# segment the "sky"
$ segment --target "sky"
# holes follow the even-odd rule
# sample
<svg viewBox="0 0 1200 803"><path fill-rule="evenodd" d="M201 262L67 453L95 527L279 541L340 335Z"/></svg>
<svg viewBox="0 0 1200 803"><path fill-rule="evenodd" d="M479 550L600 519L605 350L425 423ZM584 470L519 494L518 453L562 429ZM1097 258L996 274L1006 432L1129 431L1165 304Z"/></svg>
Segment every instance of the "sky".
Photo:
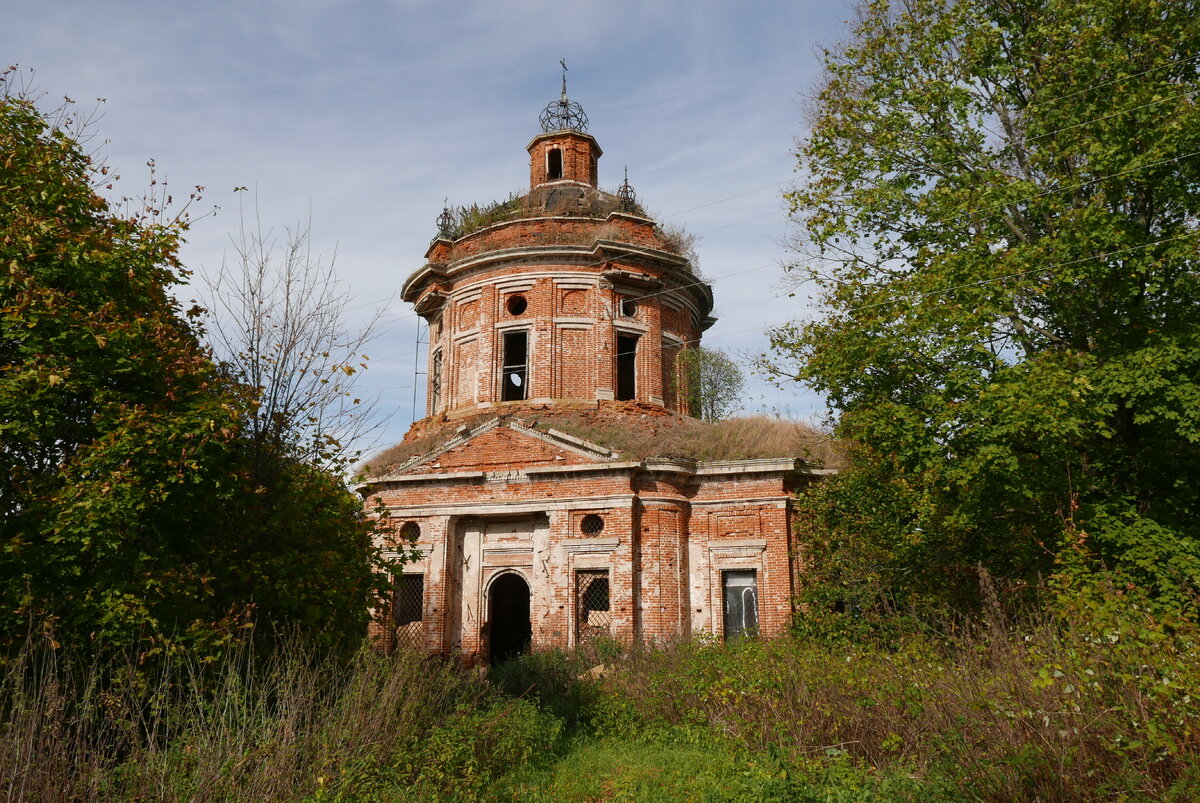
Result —
<svg viewBox="0 0 1200 803"><path fill-rule="evenodd" d="M243 208L276 230L311 219L313 250L334 264L354 317L382 311L379 334L368 350L370 365L357 386L386 419L365 451L399 441L415 416L423 416L423 362L412 309L397 297L404 279L421 266L443 204L485 203L528 188L528 141L539 132L538 113L560 92L560 59L567 60L569 97L584 107L601 148L600 185L615 190L625 168L641 202L660 221L682 225L698 237L699 267L713 285L717 323L705 333L703 345L727 351L745 365L768 348L767 327L810 316L803 287L790 297L782 265L796 257L785 248L790 229L783 193L797 177L796 141L805 135L802 100L819 78L819 50L845 37L850 1L613 0L598 2L403 0L399 2L288 0L185 3L168 0L8 0L0 35L0 61L33 71L33 84L50 100L68 95L86 110L103 98L94 127L107 162L122 178L116 192L138 195L148 186L150 158L178 201L197 185L205 188L181 255L186 266L199 274L219 268ZM768 412L819 422L826 411L821 397L794 383L779 387L751 374L743 412Z"/></svg>

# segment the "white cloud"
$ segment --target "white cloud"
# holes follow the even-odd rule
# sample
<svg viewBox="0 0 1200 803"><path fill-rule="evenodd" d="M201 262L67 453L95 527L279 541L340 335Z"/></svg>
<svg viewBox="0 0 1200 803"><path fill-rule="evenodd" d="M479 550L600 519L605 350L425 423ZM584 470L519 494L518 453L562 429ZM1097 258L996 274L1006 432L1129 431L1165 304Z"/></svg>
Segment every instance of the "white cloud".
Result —
<svg viewBox="0 0 1200 803"><path fill-rule="evenodd" d="M491 200L523 187L528 178L525 145L537 130L537 114L558 92L560 58L567 58L571 96L584 104L603 149L601 184L615 188L623 166L646 205L704 235L700 245L702 267L713 278L783 259L786 224L777 188L730 198L793 176L792 141L801 131L795 98L815 77L814 43L838 38L850 3L814 4L667 0L563 3L546 0L473 3L291 0L182 4L144 0L110 2L16 0L8 5L0 46L8 61L37 69L38 83L49 95L108 99L98 128L127 193L135 194L144 182L146 159L154 157L178 198L194 183L208 186L205 203L222 209L194 226L183 258L194 267L215 267L237 219L235 185L257 188L262 219L281 226L313 213L315 249L336 256L343 280L364 303L389 297L420 263L445 196L455 203ZM802 311L795 300L777 298L778 270L769 269L714 280L721 320L709 333L711 346L754 352L766 346L762 333L729 334L783 320ZM411 415L411 386L413 321L398 303L368 379L399 412L384 437L398 440ZM807 412L820 406L810 393L776 390L758 382L751 387L767 406Z"/></svg>

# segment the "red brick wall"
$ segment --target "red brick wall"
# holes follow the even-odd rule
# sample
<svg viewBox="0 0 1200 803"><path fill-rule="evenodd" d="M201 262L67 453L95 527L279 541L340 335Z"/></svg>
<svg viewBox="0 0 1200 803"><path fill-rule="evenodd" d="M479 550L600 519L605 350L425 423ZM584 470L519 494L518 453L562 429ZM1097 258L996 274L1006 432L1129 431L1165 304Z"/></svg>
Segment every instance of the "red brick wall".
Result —
<svg viewBox="0 0 1200 803"><path fill-rule="evenodd" d="M636 464L619 464L596 471L571 471L563 449L564 472L550 475L522 472L542 466L555 447L503 426L468 440L454 458L459 471L495 471L485 477L435 475L421 482L380 482L368 495L380 497L392 509L397 528L403 521L418 521L429 550L424 558L406 569L426 574L427 649L446 652L467 604L486 605L486 584L502 571L515 571L527 579L532 590L534 641L542 645L569 646L575 642L575 573L581 569L602 569L610 571L612 634L619 639L670 642L696 631L723 638L722 571L751 568L757 573L759 625L764 636L779 635L789 627L795 584L790 533L790 488L796 484L777 471L695 475L688 472L648 471ZM506 515L532 516L545 514L548 526L544 544L531 544L527 557L477 555L466 560L484 563L455 606L453 597L455 565L453 530L467 516L487 520ZM604 530L591 540L581 532L582 517L591 512L603 516ZM461 648L468 653L483 649L478 632L461 632Z"/></svg>
<svg viewBox="0 0 1200 803"><path fill-rule="evenodd" d="M541 135L531 142L528 149L530 154L530 188L552 181L562 180L579 182L595 187L598 181L597 164L601 151L595 140L588 135L575 132L564 131ZM547 153L557 148L562 154L562 176L557 179L550 179L547 173Z"/></svg>
<svg viewBox="0 0 1200 803"><path fill-rule="evenodd" d="M616 390L617 336L623 334L637 336L637 402L660 404L671 398L666 408L686 414L686 394L676 393L677 383L663 374L674 370L673 357L664 362L663 332L674 342L695 340L699 334L692 317L664 305L664 293L630 286L613 286L603 278L601 264L584 269L564 264L509 266L463 277L461 290L453 282L447 286L449 297L431 331L437 334L430 346L428 373L433 375L433 353L440 352L442 384L438 412L455 413L500 403L504 332L523 331L528 334L529 360L527 399L591 401L612 397ZM632 297L638 305L633 316L621 315L621 300ZM519 315L510 311L509 301L519 295L527 305ZM432 402L433 389L427 389L427 405Z"/></svg>

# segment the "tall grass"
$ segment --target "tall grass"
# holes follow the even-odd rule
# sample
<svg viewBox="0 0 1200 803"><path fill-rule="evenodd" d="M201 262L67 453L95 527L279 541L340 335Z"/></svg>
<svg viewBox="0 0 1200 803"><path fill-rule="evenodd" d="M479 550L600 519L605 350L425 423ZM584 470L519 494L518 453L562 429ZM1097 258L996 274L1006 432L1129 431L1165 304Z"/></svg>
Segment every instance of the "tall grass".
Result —
<svg viewBox="0 0 1200 803"><path fill-rule="evenodd" d="M1193 621L1152 616L1119 591L1007 616L994 604L976 619L945 618L885 639L837 643L799 636L725 644L702 641L626 652L606 641L583 653L539 652L503 665L486 680L449 662L401 652L390 656L366 649L347 663L327 663L296 642L261 660L248 651L232 651L219 662L162 661L152 670L132 659L76 663L46 644L32 646L5 667L0 682L0 797L27 800L523 799L987 800L1200 799L1200 630Z"/></svg>
<svg viewBox="0 0 1200 803"><path fill-rule="evenodd" d="M285 800L308 796L370 795L372 790L405 790L423 797L474 797L487 782L533 755L552 750L560 724L528 701L509 699L449 663L404 653L389 656L367 649L345 666L318 661L302 645L293 644L263 662L246 652L232 652L214 667L183 661L164 664L150 674L129 663L112 662L79 667L49 648L31 648L9 665L0 685L0 776L5 799Z"/></svg>
<svg viewBox="0 0 1200 803"><path fill-rule="evenodd" d="M700 729L807 771L839 764L919 778L953 798L1009 800L1148 799L1200 799L1200 634L1191 622L1164 623L1133 609L1096 616L1061 617L1044 612L1014 620L995 612L973 623L946 619L940 632L913 633L889 644L828 645L797 638L744 642L730 647L699 642L636 655L608 681L623 701L627 727Z"/></svg>

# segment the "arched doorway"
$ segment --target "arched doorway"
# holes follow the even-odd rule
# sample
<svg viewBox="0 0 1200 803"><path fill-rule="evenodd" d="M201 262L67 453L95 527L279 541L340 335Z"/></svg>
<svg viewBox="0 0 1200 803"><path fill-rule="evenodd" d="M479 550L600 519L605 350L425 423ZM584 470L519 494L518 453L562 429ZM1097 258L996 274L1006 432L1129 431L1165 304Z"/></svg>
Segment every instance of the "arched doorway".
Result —
<svg viewBox="0 0 1200 803"><path fill-rule="evenodd" d="M530 606L530 588L520 575L509 572L497 577L491 585L488 593L489 661L494 666L527 650L531 639Z"/></svg>

